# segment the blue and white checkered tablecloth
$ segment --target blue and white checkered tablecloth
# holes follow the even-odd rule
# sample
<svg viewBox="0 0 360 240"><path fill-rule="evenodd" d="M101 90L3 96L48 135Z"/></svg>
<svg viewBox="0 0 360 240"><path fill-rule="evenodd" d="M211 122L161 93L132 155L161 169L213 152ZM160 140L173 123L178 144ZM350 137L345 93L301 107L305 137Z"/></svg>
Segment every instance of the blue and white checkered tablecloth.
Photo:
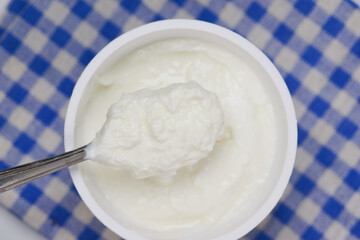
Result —
<svg viewBox="0 0 360 240"><path fill-rule="evenodd" d="M147 1L129 0L120 1L110 0L53 0L12 0L0 22L0 170L63 152L63 124L68 101L75 83L87 63L110 41L124 32L137 26L160 19L177 18L199 19L222 25L242 35L265 52L280 71L292 95L298 120L299 146L294 171L282 200L262 224L247 235L247 239L360 239L360 11L359 7L349 0L301 0L249 1L199 0ZM68 170L64 170L0 195L0 202L16 216L49 239L119 239L106 228L91 214L78 195L71 181Z"/></svg>

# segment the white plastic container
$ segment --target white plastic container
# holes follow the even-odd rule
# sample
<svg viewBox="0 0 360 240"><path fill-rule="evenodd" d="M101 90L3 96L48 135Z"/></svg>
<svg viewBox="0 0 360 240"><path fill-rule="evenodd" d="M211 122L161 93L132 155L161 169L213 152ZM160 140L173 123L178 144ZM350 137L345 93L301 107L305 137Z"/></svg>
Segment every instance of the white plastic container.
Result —
<svg viewBox="0 0 360 240"><path fill-rule="evenodd" d="M128 32L115 39L99 52L84 70L75 87L69 104L65 122L65 150L69 151L75 148L75 130L79 104L87 84L95 74L104 71L118 60L134 50L153 42L169 38L193 38L210 42L231 51L245 61L254 71L265 88L274 106L277 119L278 141L277 157L271 169L268 180L271 186L266 193L267 197L248 220L240 224L235 220L223 225L187 239L238 239L246 234L255 227L267 216L277 203L283 193L288 182L293 168L297 145L297 129L295 113L290 94L280 74L268 58L256 47L238 34L217 25L195 20L165 20L144 25ZM77 166L73 166L69 169L76 188L84 202L97 218L107 227L120 236L126 239L147 239L141 235L127 228L116 221L99 205L89 191Z"/></svg>

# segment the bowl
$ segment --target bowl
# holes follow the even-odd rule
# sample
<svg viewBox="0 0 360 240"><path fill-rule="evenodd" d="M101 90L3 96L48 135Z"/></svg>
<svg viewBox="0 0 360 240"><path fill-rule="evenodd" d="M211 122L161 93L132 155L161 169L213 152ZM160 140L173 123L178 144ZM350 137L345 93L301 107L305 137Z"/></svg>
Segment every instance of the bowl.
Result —
<svg viewBox="0 0 360 240"><path fill-rule="evenodd" d="M196 20L164 20L143 25L124 34L115 39L107 45L95 56L82 73L75 86L71 97L65 121L64 135L65 150L69 151L75 148L75 138L76 120L79 113L79 104L89 81L99 72L104 71L112 65L119 59L138 48L157 41L170 38L193 38L209 42L220 46L245 59L247 64L252 68L264 86L269 97L273 104L276 116L276 123L278 131L278 146L276 157L276 162L271 168L267 183L268 185L266 196L257 209L248 219L240 224L235 220L221 226L188 238L186 239L237 239L245 235L260 223L271 211L280 199L289 180L294 164L297 145L297 124L293 104L287 87L278 71L269 59L257 48L243 37L231 31L220 26ZM114 220L98 203L87 187L78 166L71 166L70 173L75 186L82 199L95 216L108 228L125 239L147 239L146 237Z"/></svg>

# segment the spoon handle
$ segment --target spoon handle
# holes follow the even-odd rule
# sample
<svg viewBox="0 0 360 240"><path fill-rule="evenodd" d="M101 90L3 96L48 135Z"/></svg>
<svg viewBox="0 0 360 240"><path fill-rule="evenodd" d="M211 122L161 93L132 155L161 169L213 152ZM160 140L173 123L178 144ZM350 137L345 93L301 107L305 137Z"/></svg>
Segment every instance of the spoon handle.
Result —
<svg viewBox="0 0 360 240"><path fill-rule="evenodd" d="M18 186L29 182L49 174L81 162L84 161L85 155L85 145L83 147L55 156L45 159L29 163L15 167L0 171L0 193L4 192Z"/></svg>

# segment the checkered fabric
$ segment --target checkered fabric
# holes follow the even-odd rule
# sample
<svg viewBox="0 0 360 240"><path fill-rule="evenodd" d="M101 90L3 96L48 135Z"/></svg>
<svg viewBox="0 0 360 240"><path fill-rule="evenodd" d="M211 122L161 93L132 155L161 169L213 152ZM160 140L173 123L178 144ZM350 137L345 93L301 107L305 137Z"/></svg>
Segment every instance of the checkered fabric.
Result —
<svg viewBox="0 0 360 240"><path fill-rule="evenodd" d="M289 184L279 204L259 226L247 235L246 239L360 239L360 233L360 62L360 8L350 0L301 0L249 1L199 0L147 1L129 0L120 1L110 0L53 0L12 0L0 22L0 170L63 152L63 124L68 101L75 83L84 68L99 50L122 33L146 23L162 19L177 18L200 19L226 27L242 35L262 50L274 63L282 75L292 95L298 120L299 146L294 170ZM67 169L56 173L0 195L0 202L20 219L49 239L119 239L114 234L100 223L90 212L81 200L73 186Z"/></svg>

